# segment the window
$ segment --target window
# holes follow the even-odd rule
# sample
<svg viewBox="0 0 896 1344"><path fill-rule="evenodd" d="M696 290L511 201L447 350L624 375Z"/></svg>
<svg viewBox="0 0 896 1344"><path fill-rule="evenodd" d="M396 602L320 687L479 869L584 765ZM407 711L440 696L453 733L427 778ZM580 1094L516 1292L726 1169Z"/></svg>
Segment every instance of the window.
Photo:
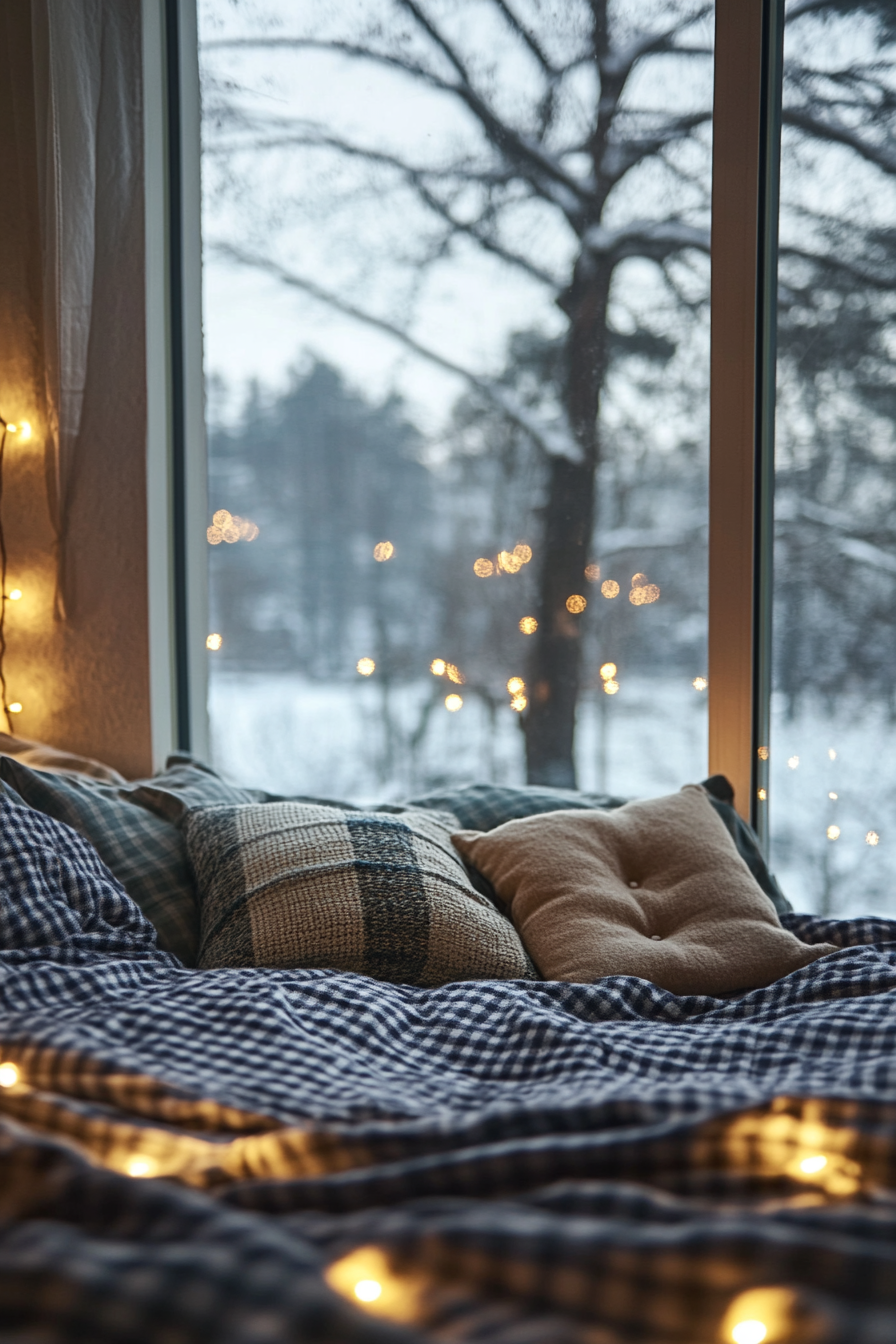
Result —
<svg viewBox="0 0 896 1344"><path fill-rule="evenodd" d="M605 30L589 4L504 6L495 0L437 0L422 21L400 4L234 5L202 0L199 25L204 105L204 265L210 449L211 733L218 764L283 789L381 799L472 778L659 793L706 774L706 623L712 15L693 0L610 6Z"/></svg>

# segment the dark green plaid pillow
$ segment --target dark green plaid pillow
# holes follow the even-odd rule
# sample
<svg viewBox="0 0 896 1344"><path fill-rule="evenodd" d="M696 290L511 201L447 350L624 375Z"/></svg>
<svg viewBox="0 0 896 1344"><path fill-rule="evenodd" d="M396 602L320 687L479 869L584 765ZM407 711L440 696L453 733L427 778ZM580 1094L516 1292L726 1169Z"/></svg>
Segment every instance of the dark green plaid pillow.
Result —
<svg viewBox="0 0 896 1344"><path fill-rule="evenodd" d="M195 889L182 835L174 820L178 794L189 804L255 801L255 791L233 788L207 768L185 757L170 757L164 772L150 780L122 786L71 773L59 774L36 770L6 756L0 758L0 778L25 804L71 826L92 843L104 862L157 930L159 947L178 956L185 965L194 965L198 943L198 913ZM149 801L167 809L171 819L147 809Z"/></svg>
<svg viewBox="0 0 896 1344"><path fill-rule="evenodd" d="M458 816L462 829L489 831L511 820L553 811L580 808L613 809L623 805L628 799L609 795L593 794L543 786L504 786L489 784L474 784L458 788L438 790L410 800L406 806L446 810ZM737 848L757 882L771 900L779 914L791 911L792 907L766 865L756 833L735 811L733 791L725 776L717 775L703 782L713 806L731 834Z"/></svg>

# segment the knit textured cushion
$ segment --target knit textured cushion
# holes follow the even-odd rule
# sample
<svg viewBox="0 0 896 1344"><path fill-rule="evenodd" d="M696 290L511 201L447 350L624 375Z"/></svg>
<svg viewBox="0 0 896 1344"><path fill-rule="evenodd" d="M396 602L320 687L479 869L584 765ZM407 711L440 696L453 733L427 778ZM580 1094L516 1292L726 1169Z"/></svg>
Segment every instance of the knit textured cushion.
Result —
<svg viewBox="0 0 896 1344"><path fill-rule="evenodd" d="M189 812L184 832L200 895L199 967L322 967L356 972L387 981L432 987L457 980L532 978L533 968L511 923L472 887L449 838L457 819L442 813L407 811L400 814L369 813L291 801L258 805L209 807Z"/></svg>
<svg viewBox="0 0 896 1344"><path fill-rule="evenodd" d="M613 811L562 811L509 822L486 834L462 830L451 838L467 861L484 874L507 907L530 955L545 978L588 983L609 975L630 975L646 979L676 994L717 994L763 986L837 949L827 944L808 946L782 928L772 904L755 881L703 787L688 784L676 795L629 803Z"/></svg>

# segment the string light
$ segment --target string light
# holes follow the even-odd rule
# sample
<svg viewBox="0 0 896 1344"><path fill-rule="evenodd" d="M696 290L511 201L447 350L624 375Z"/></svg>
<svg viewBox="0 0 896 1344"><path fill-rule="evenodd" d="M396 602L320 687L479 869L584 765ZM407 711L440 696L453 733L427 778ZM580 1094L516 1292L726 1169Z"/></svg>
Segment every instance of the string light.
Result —
<svg viewBox="0 0 896 1344"><path fill-rule="evenodd" d="M572 594L566 600L566 607L569 612L573 614L580 614L586 609L587 601L581 594Z"/></svg>
<svg viewBox="0 0 896 1344"><path fill-rule="evenodd" d="M537 630L538 626L538 622L536 618L532 616L525 616L519 620L519 628L522 633L526 635L534 634Z"/></svg>
<svg viewBox="0 0 896 1344"><path fill-rule="evenodd" d="M618 669L616 664L612 662L607 662L600 667L599 672L600 677L605 681L613 679L616 675Z"/></svg>
<svg viewBox="0 0 896 1344"><path fill-rule="evenodd" d="M619 691L620 687L619 682L613 678L603 681L603 690L608 695L614 695Z"/></svg>
<svg viewBox="0 0 896 1344"><path fill-rule="evenodd" d="M446 670L449 680L456 684L461 685L465 684L466 678L464 674L460 671L456 665L448 662Z"/></svg>
<svg viewBox="0 0 896 1344"><path fill-rule="evenodd" d="M355 1284L353 1291L356 1298L360 1301L366 1303L374 1302L382 1296L382 1285L379 1281L372 1279L362 1279Z"/></svg>
<svg viewBox="0 0 896 1344"><path fill-rule="evenodd" d="M618 596L620 591L619 584L614 580L605 580L601 586L601 592L604 598L612 600Z"/></svg>
<svg viewBox="0 0 896 1344"><path fill-rule="evenodd" d="M517 574L522 567L523 563L520 557L513 552L501 551L498 555L497 559L499 568L506 573L511 574Z"/></svg>
<svg viewBox="0 0 896 1344"><path fill-rule="evenodd" d="M787 765L791 770L795 770L800 765L800 759L798 755L792 755L787 761Z"/></svg>
<svg viewBox="0 0 896 1344"><path fill-rule="evenodd" d="M206 648L212 651L216 651L220 650L223 644L223 639L220 633L211 633L207 636L206 643Z"/></svg>
<svg viewBox="0 0 896 1344"><path fill-rule="evenodd" d="M766 1325L760 1320L753 1318L736 1323L732 1328L731 1337L735 1344L761 1344L766 1338L768 1333Z"/></svg>
<svg viewBox="0 0 896 1344"><path fill-rule="evenodd" d="M828 752L829 759L833 762L837 757L837 753L835 749L831 748Z"/></svg>
<svg viewBox="0 0 896 1344"><path fill-rule="evenodd" d="M767 801L767 790L764 788L759 788L757 791L757 797L759 801Z"/></svg>
<svg viewBox="0 0 896 1344"><path fill-rule="evenodd" d="M510 703L510 707L515 711L520 713L526 709L528 704L528 700L526 696L522 694L514 695Z"/></svg>
<svg viewBox="0 0 896 1344"><path fill-rule="evenodd" d="M759 746L757 749L757 753L760 760L765 761L769 760L769 750L768 746Z"/></svg>
<svg viewBox="0 0 896 1344"><path fill-rule="evenodd" d="M430 665L430 670L433 675L439 677L445 675L447 667L445 660L438 658L432 661Z"/></svg>
<svg viewBox="0 0 896 1344"><path fill-rule="evenodd" d="M26 442L30 440L32 436L32 427L30 422L25 419L17 423L11 423L6 425L6 431L11 434L17 434L21 442Z"/></svg>
<svg viewBox="0 0 896 1344"><path fill-rule="evenodd" d="M593 583L600 581L601 573L600 565L596 563L589 563L584 570L584 575L588 581Z"/></svg>
<svg viewBox="0 0 896 1344"><path fill-rule="evenodd" d="M518 543L514 548L513 554L520 560L522 564L526 564L530 562L533 554L532 549L527 543Z"/></svg>
<svg viewBox="0 0 896 1344"><path fill-rule="evenodd" d="M376 544L373 551L373 557L378 562L385 562L392 558L395 552L395 547L391 541L386 540Z"/></svg>
<svg viewBox="0 0 896 1344"><path fill-rule="evenodd" d="M830 841L835 841L840 837L841 831L839 826L832 824L827 827L826 832L827 839Z"/></svg>
<svg viewBox="0 0 896 1344"><path fill-rule="evenodd" d="M364 657L359 659L356 665L356 670L361 676L368 677L375 671L376 664L374 660L368 657Z"/></svg>
<svg viewBox="0 0 896 1344"><path fill-rule="evenodd" d="M512 695L516 695L525 689L525 683L523 679L517 676L509 678L506 684L507 691Z"/></svg>
<svg viewBox="0 0 896 1344"><path fill-rule="evenodd" d="M461 696L456 694L449 694L444 701L446 709L450 712L454 713L459 711L463 705L463 700Z"/></svg>
<svg viewBox="0 0 896 1344"><path fill-rule="evenodd" d="M693 687L696 691L701 692L706 690L708 686L708 681L706 677L698 676L693 679L692 684Z"/></svg>
<svg viewBox="0 0 896 1344"><path fill-rule="evenodd" d="M828 1165L828 1158L822 1154L817 1154L805 1158L800 1161L799 1167L802 1172L808 1175L819 1173Z"/></svg>
<svg viewBox="0 0 896 1344"><path fill-rule="evenodd" d="M3 1062L0 1066L0 1087L6 1088L10 1088L16 1085L19 1080L19 1071L17 1066L11 1062Z"/></svg>
<svg viewBox="0 0 896 1344"><path fill-rule="evenodd" d="M493 575L495 567L492 561L484 557L480 557L474 563L473 568L475 575L482 578Z"/></svg>
<svg viewBox="0 0 896 1344"><path fill-rule="evenodd" d="M877 846L880 842L880 836L876 831L871 830L865 834L865 843L872 847Z"/></svg>
<svg viewBox="0 0 896 1344"><path fill-rule="evenodd" d="M23 706L21 702L15 701L6 705L6 709L9 714L20 714L23 710Z"/></svg>
<svg viewBox="0 0 896 1344"><path fill-rule="evenodd" d="M828 798L833 801L838 800L838 793L831 791L828 794Z"/></svg>
<svg viewBox="0 0 896 1344"><path fill-rule="evenodd" d="M214 512L212 523L206 530L206 536L210 545L218 545L222 542L233 544L241 540L250 542L257 538L260 530L257 525L249 519L236 515L232 515L228 510L222 509Z"/></svg>
<svg viewBox="0 0 896 1344"><path fill-rule="evenodd" d="M796 1302L795 1295L791 1289L780 1287L764 1287L747 1290L734 1298L724 1316L718 1338L728 1344L762 1344L788 1340L792 1337L792 1328Z"/></svg>
<svg viewBox="0 0 896 1344"><path fill-rule="evenodd" d="M128 1159L125 1170L128 1175L135 1178L144 1178L152 1176L156 1168L155 1164L150 1158L143 1156L135 1155Z"/></svg>
<svg viewBox="0 0 896 1344"><path fill-rule="evenodd" d="M9 601L18 601L22 599L23 595L22 590L14 587L8 595Z"/></svg>

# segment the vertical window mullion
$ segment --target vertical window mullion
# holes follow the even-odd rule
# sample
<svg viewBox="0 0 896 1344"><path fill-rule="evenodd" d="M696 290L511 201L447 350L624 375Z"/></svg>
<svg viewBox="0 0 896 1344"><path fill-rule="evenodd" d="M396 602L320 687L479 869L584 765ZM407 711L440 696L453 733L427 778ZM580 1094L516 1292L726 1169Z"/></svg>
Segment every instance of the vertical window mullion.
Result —
<svg viewBox="0 0 896 1344"><path fill-rule="evenodd" d="M782 0L717 0L713 139L710 432L709 611L709 770L727 775L734 786L738 809L765 833L768 731L771 652L772 493L773 473L778 171L780 135Z"/></svg>

